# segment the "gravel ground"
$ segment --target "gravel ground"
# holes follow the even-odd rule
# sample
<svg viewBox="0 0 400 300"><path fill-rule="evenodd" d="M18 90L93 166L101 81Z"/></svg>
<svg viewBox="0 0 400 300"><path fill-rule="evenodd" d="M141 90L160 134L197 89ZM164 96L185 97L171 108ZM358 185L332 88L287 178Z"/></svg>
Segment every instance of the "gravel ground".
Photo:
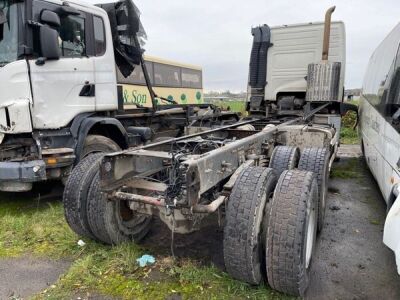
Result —
<svg viewBox="0 0 400 300"><path fill-rule="evenodd" d="M313 261L311 283L306 299L400 299L400 276L397 274L394 255L382 242L384 222L386 213L386 205L381 195L378 187L362 158L358 158L361 178L339 179L330 179L330 191L327 206L325 225L318 242L315 256ZM338 166L347 164L349 159L359 156L360 151L358 146L348 146L339 153L342 157Z"/></svg>

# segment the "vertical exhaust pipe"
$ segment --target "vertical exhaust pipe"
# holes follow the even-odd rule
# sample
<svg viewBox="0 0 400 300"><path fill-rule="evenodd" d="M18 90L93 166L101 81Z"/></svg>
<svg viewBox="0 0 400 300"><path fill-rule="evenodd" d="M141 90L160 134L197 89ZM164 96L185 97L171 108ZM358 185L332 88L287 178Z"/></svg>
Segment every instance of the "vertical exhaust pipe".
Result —
<svg viewBox="0 0 400 300"><path fill-rule="evenodd" d="M328 60L329 52L330 41L331 23L332 15L336 8L336 6L332 6L334 7L329 8L326 13L325 18L324 32L323 45L322 59L323 61L327 61Z"/></svg>
<svg viewBox="0 0 400 300"><path fill-rule="evenodd" d="M336 7L334 6L326 10L322 52L322 60L318 63L313 63L308 66L307 84L306 101L309 102L322 103L326 102L341 101L341 91L343 87L341 84L341 62L336 62L328 61L330 44L331 22L332 15Z"/></svg>

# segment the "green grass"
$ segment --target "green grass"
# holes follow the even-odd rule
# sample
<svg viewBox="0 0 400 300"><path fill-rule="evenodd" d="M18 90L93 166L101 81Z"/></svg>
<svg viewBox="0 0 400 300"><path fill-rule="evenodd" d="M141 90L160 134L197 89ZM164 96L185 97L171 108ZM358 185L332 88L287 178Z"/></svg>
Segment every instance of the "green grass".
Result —
<svg viewBox="0 0 400 300"><path fill-rule="evenodd" d="M225 101L219 100L213 100L211 103L219 107L223 110L227 110L229 109L231 111L240 113L243 115L247 114L246 113L246 104L245 100L223 100Z"/></svg>
<svg viewBox="0 0 400 300"><path fill-rule="evenodd" d="M360 142L358 134L356 127L355 129L354 127L356 123L356 117L357 119L356 113L351 111L346 114L342 119L341 141L342 144L359 144ZM358 106L358 100L354 100L348 103L352 104Z"/></svg>
<svg viewBox="0 0 400 300"><path fill-rule="evenodd" d="M171 257L160 255L151 247L146 249L134 244L125 244L114 247L107 246L85 239L86 245L82 247L77 246L77 242L80 238L71 231L64 220L62 205L59 201L48 202L35 200L31 198L12 197L0 193L0 258L15 257L26 255L59 259L66 259L72 261L71 267L53 286L35 296L34 299L70 299L73 295L86 297L87 293L102 294L124 299L164 299L168 296L179 295L184 299L292 299L278 293L265 286L255 287L235 280L211 264L203 264L194 259L187 258L174 261ZM137 266L136 259L146 253L150 253L156 257L156 262L152 267L141 268Z"/></svg>
<svg viewBox="0 0 400 300"><path fill-rule="evenodd" d="M348 179L357 178L361 178L362 174L361 170L362 170L363 166L360 163L359 159L357 158L350 158L344 163L339 163L334 164L332 169L331 172L331 177L333 178Z"/></svg>

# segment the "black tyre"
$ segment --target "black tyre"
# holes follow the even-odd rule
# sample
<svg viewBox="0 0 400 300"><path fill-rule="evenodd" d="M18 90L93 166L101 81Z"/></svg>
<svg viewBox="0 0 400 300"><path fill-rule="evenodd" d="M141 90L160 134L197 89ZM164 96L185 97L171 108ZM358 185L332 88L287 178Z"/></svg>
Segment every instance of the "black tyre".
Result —
<svg viewBox="0 0 400 300"><path fill-rule="evenodd" d="M90 154L95 153L111 153L120 151L121 149L118 144L117 144L112 140L106 137L99 135L88 135L85 140L84 146L81 154L80 157L83 158Z"/></svg>
<svg viewBox="0 0 400 300"><path fill-rule="evenodd" d="M271 156L269 167L275 170L278 177L282 174L282 172L286 170L290 170L296 168L299 160L300 153L299 148L291 146L276 146Z"/></svg>
<svg viewBox="0 0 400 300"><path fill-rule="evenodd" d="M90 227L96 240L107 244L114 245L129 241L138 242L144 238L151 228L152 218L153 217L136 213L129 208L129 202L125 201L112 201L108 199L105 194L100 191L100 180L99 173L97 173L94 178L91 185L88 197L88 218Z"/></svg>
<svg viewBox="0 0 400 300"><path fill-rule="evenodd" d="M281 292L297 296L303 296L309 284L309 274L316 237L317 223L317 216L318 186L317 179L314 173L306 171L296 170L289 170L283 172L280 177L272 200L268 225L266 258L268 281L271 287Z"/></svg>
<svg viewBox="0 0 400 300"><path fill-rule="evenodd" d="M87 217L87 195L93 178L98 170L100 161L103 156L100 152L96 154L91 154L81 160L71 173L66 182L63 195L64 214L67 222L73 231L79 235L90 238L94 238L94 237L90 229Z"/></svg>
<svg viewBox="0 0 400 300"><path fill-rule="evenodd" d="M265 268L265 244L261 234L263 226L263 221L268 214L266 214L266 205L275 187L277 179L274 170L268 168L258 167L249 167L242 171L237 180L234 186L227 205L224 232L223 248L225 265L228 273L236 279L252 284L256 285L261 282Z"/></svg>
<svg viewBox="0 0 400 300"><path fill-rule="evenodd" d="M79 157L80 161L89 155L97 153L111 153L121 151L121 148L112 140L106 137L98 135L88 135L85 140L84 146L82 151ZM61 182L62 182L64 186L66 186L67 180L71 173L61 178Z"/></svg>
<svg viewBox="0 0 400 300"><path fill-rule="evenodd" d="M329 151L325 148L305 148L302 153L300 159L298 169L308 171L314 172L317 176L319 196L318 207L318 233L323 229L324 223L325 214L328 191L329 167Z"/></svg>

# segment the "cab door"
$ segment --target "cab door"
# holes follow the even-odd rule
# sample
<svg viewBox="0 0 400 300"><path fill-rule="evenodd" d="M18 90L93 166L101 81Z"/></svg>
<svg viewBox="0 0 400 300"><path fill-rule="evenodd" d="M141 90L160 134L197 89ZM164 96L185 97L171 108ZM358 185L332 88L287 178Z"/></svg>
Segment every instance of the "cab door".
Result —
<svg viewBox="0 0 400 300"><path fill-rule="evenodd" d="M93 20L93 34L94 46L93 53L94 57L95 79L96 101L96 111L116 110L118 107L118 99L116 75L116 69L114 55L114 50L112 40L112 35L109 27L106 26L108 19L106 13L97 12L92 16Z"/></svg>
<svg viewBox="0 0 400 300"><path fill-rule="evenodd" d="M94 58L88 55L88 47L90 44L90 36L88 28L91 28L88 15L81 11L79 15L70 15L60 16L61 25L59 29L59 44L61 52L61 58L58 60L47 60L43 65L37 64L35 59L29 61L31 76L33 100L32 109L32 121L35 129L54 129L67 126L75 116L81 113L95 111L95 93ZM48 2L40 1L34 1L34 11L35 19L39 21L41 11L45 9L51 10L57 12L59 6Z"/></svg>

